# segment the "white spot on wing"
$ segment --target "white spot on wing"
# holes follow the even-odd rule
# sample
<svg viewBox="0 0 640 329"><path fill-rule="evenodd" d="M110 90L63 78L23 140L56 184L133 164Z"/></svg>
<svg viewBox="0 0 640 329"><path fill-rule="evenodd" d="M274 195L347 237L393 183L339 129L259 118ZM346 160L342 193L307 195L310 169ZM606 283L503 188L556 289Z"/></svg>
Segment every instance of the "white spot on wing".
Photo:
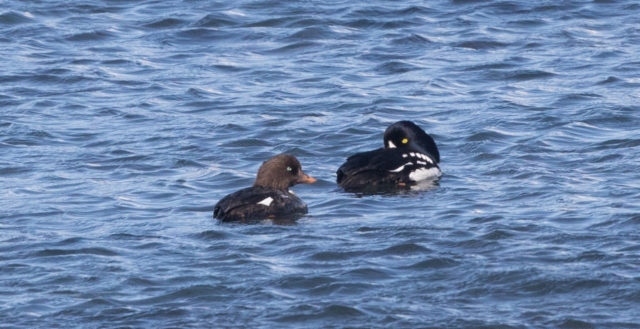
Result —
<svg viewBox="0 0 640 329"><path fill-rule="evenodd" d="M391 148L396 148L395 144L391 141L388 142L388 147Z"/></svg>
<svg viewBox="0 0 640 329"><path fill-rule="evenodd" d="M414 181L420 181L428 179L433 179L438 177L442 174L439 168L435 167L427 169L428 168L420 168L411 172L409 175L409 178Z"/></svg>
<svg viewBox="0 0 640 329"><path fill-rule="evenodd" d="M408 156L407 154L403 154L402 157L405 158Z"/></svg>
<svg viewBox="0 0 640 329"><path fill-rule="evenodd" d="M423 161L415 161L419 164L422 165L426 165L427 163Z"/></svg>
<svg viewBox="0 0 640 329"><path fill-rule="evenodd" d="M257 203L257 204L261 204L267 206L268 206L273 202L273 198L269 197L265 199Z"/></svg>
<svg viewBox="0 0 640 329"><path fill-rule="evenodd" d="M406 165L403 165L394 170L388 170L391 172L399 172L403 170L405 166Z"/></svg>
<svg viewBox="0 0 640 329"><path fill-rule="evenodd" d="M410 153L411 157L415 157L417 155L413 152Z"/></svg>

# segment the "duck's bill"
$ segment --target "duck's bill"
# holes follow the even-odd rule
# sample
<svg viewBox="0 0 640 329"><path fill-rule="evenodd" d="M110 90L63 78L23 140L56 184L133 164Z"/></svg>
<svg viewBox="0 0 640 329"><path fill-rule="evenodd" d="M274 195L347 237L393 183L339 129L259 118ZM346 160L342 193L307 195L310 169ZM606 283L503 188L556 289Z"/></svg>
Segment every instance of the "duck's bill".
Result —
<svg viewBox="0 0 640 329"><path fill-rule="evenodd" d="M302 183L309 184L315 183L318 180L314 178L309 176L306 174L302 173L300 177L298 178L297 183L300 184Z"/></svg>

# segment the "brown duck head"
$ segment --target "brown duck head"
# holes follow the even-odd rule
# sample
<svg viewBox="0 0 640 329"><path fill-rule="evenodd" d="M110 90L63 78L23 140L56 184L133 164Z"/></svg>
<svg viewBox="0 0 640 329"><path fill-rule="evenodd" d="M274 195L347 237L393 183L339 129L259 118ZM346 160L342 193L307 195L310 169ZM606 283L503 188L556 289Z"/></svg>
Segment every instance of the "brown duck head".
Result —
<svg viewBox="0 0 640 329"><path fill-rule="evenodd" d="M310 184L316 182L315 178L309 176L303 172L300 162L293 155L281 154L273 157L262 164L258 171L257 177L253 186L256 187L260 187L282 189L286 190L290 187L300 183L305 183Z"/></svg>

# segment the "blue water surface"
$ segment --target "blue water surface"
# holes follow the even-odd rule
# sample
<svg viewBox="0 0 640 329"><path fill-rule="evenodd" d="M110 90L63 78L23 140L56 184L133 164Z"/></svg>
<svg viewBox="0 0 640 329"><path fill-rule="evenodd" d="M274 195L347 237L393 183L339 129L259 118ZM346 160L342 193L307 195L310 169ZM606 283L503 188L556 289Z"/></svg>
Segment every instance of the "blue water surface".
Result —
<svg viewBox="0 0 640 329"><path fill-rule="evenodd" d="M0 1L0 320L2 328L640 328L640 7L638 1L462 1L206 1L202 0L136 1L95 0L39 1ZM440 149L444 177L433 187L396 195L360 195L344 192L335 185L335 171L352 153L381 147L383 129L397 120L413 120L433 136ZM317 183L292 188L308 205L310 214L291 226L267 221L253 225L223 224L212 219L213 205L226 194L251 185L261 162L278 153L294 154Z"/></svg>

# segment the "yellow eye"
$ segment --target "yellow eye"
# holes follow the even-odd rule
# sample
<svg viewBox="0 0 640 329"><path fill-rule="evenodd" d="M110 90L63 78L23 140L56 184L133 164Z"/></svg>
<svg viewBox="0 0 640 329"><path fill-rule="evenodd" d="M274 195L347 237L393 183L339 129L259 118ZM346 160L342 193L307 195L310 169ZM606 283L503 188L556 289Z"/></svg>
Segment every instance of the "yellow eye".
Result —
<svg viewBox="0 0 640 329"><path fill-rule="evenodd" d="M402 144L407 144L408 143L408 139L406 138L405 137L402 141Z"/></svg>

